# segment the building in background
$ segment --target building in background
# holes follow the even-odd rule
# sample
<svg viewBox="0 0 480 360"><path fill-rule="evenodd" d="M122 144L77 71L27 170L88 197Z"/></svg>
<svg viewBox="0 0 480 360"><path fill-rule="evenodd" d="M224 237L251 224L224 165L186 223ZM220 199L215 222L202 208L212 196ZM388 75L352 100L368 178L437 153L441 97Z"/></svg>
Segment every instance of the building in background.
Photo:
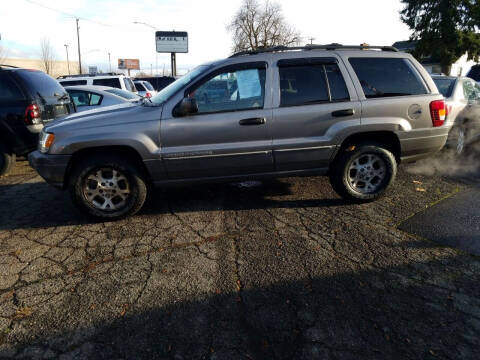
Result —
<svg viewBox="0 0 480 360"><path fill-rule="evenodd" d="M51 76L55 78L61 75L68 75L69 73L68 68L70 68L70 74L79 74L79 68L78 61L69 61L69 67L67 61L62 61L58 60L53 62L52 71ZM45 72L45 70L41 59L30 59L6 58L1 62L5 65L9 65L23 68L40 70Z"/></svg>

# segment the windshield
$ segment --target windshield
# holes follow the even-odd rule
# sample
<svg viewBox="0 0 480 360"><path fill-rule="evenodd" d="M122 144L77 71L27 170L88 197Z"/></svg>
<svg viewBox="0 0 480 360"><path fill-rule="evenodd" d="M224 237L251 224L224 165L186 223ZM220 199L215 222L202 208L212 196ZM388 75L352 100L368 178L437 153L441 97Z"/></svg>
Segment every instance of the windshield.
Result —
<svg viewBox="0 0 480 360"><path fill-rule="evenodd" d="M160 91L158 94L151 98L152 103L159 105L167 100L182 88L190 83L207 70L211 66L207 65L200 65L179 79L175 81Z"/></svg>
<svg viewBox="0 0 480 360"><path fill-rule="evenodd" d="M106 90L105 91L124 98L130 100L135 100L139 99L139 96L134 93L120 89L114 88Z"/></svg>
<svg viewBox="0 0 480 360"><path fill-rule="evenodd" d="M450 97L452 95L453 89L455 83L455 79L447 78L435 78L433 79L440 93L446 98Z"/></svg>

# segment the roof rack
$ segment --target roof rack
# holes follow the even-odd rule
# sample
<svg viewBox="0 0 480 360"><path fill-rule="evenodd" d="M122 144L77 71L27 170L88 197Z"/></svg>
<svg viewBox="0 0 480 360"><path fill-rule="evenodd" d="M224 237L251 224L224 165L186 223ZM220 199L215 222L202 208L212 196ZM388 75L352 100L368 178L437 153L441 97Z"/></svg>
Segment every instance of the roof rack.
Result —
<svg viewBox="0 0 480 360"><path fill-rule="evenodd" d="M262 48L255 50L244 51L238 52L230 56L230 58L235 57L246 55L251 55L263 53L268 53L285 51L306 50L330 50L345 49L374 50L389 51L394 52L398 52L399 50L392 46L382 46L360 45L344 45L336 43L324 45L309 45L294 47L282 46L278 46L266 48Z"/></svg>
<svg viewBox="0 0 480 360"><path fill-rule="evenodd" d="M122 73L107 72L109 73L105 73L87 74L82 74L66 75L62 75L57 77L57 79L75 78L82 77L88 77L107 76L113 76L126 75Z"/></svg>

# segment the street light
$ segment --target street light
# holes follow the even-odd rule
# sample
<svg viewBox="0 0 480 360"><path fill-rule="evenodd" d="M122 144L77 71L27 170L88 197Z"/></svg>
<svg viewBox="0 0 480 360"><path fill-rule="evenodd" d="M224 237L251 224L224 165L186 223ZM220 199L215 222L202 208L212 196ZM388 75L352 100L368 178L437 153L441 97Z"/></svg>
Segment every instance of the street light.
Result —
<svg viewBox="0 0 480 360"><path fill-rule="evenodd" d="M111 63L110 54L111 56L110 52L108 52L109 64L109 72L111 73L112 72L111 67Z"/></svg>
<svg viewBox="0 0 480 360"><path fill-rule="evenodd" d="M66 49L67 63L68 72L69 76L71 74L70 71L69 62L68 47L69 45L68 44L64 44L64 45Z"/></svg>
<svg viewBox="0 0 480 360"><path fill-rule="evenodd" d="M149 27L155 30L155 31L159 31L157 30L159 29L154 26L147 23L143 22L134 21L133 24L142 25ZM156 71L158 74L158 52L156 52Z"/></svg>

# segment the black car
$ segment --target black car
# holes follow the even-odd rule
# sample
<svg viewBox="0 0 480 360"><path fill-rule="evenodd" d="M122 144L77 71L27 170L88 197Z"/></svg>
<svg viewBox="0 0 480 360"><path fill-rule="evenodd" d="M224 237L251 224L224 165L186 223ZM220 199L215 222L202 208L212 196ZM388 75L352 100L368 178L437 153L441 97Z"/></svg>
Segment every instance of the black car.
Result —
<svg viewBox="0 0 480 360"><path fill-rule="evenodd" d="M55 79L40 71L0 65L0 176L6 174L15 163L16 156L26 155L37 147L38 134L42 129L44 124L59 117L75 112L75 108L67 92Z"/></svg>

